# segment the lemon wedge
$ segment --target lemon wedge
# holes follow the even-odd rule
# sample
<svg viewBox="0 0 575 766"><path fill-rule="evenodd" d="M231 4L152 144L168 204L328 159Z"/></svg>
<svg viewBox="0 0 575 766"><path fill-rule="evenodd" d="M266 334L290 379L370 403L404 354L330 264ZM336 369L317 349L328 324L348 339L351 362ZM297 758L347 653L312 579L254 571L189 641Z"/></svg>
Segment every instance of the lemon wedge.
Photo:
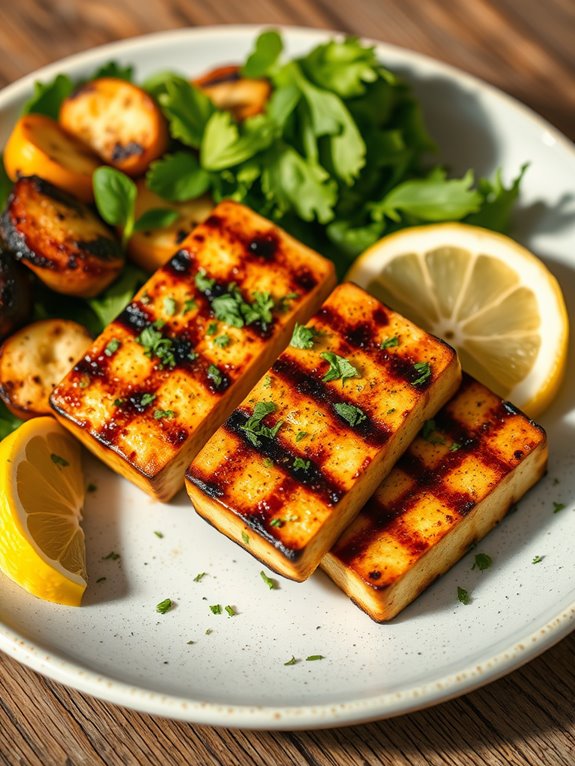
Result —
<svg viewBox="0 0 575 766"><path fill-rule="evenodd" d="M345 277L356 283L433 334L444 339L457 349L464 370L533 417L541 413L555 397L565 372L568 338L568 320L564 299L556 279L538 258L510 238L478 227L457 223L447 223L406 229L381 239L359 257Z"/></svg>
<svg viewBox="0 0 575 766"><path fill-rule="evenodd" d="M78 606L87 584L84 534L80 526L85 491L80 446L52 417L39 417L27 421L0 443L0 569L16 583L37 597L61 604Z"/></svg>

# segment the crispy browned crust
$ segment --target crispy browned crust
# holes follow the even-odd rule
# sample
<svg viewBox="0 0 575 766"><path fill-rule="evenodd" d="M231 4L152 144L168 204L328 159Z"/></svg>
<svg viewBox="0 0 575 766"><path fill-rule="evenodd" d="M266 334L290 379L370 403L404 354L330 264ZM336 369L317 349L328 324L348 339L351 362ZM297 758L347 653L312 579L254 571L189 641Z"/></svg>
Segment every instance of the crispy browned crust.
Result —
<svg viewBox="0 0 575 766"><path fill-rule="evenodd" d="M237 120L241 121L263 112L271 95L272 89L269 80L262 78L249 78L242 76L239 65L228 65L212 69L193 82L205 92L219 109L230 111Z"/></svg>
<svg viewBox="0 0 575 766"><path fill-rule="evenodd" d="M179 252L150 278L120 316L105 329L83 358L56 389L51 401L58 418L103 460L153 496L166 501L182 487L185 467L288 342L295 321L304 322L319 305L336 280L332 264L247 208L232 202L223 202L181 244ZM214 320L211 299L229 290L233 282L249 302L255 292L270 292L276 303L269 326L258 323L236 328ZM173 353L173 363L166 364L142 345L140 335L148 327L156 330ZM197 288L195 278L200 271L215 282L208 294ZM217 338L228 335L229 345L218 345ZM157 412L170 413L160 418Z"/></svg>
<svg viewBox="0 0 575 766"><path fill-rule="evenodd" d="M187 489L198 513L277 572L298 581L307 578L418 431L423 421L432 415L455 392L460 380L459 364L452 348L413 325L350 282L339 286L308 325L318 332L312 349L287 348L235 412L205 446L187 471ZM258 402L272 402L277 409L262 421L270 428L282 422L275 438L261 438L255 446L243 427ZM348 359L360 373L356 378L323 381L329 366L320 354L330 351ZM353 426L337 411L341 404L360 408L365 418ZM417 365L429 362L430 376L422 381ZM381 348L383 341L397 336L399 345Z"/></svg>
<svg viewBox="0 0 575 766"><path fill-rule="evenodd" d="M547 442L543 429L476 381L466 376L459 391L417 438L324 559L321 566L350 597L376 621L390 620L439 576L447 570L497 523L519 499L544 473L547 460Z"/></svg>
<svg viewBox="0 0 575 766"><path fill-rule="evenodd" d="M82 297L91 297L97 295L115 279L123 266L124 260L118 240L88 206L50 183L36 176L21 178L15 183L1 221L2 234L7 246L19 260L34 272L44 283L57 292Z"/></svg>

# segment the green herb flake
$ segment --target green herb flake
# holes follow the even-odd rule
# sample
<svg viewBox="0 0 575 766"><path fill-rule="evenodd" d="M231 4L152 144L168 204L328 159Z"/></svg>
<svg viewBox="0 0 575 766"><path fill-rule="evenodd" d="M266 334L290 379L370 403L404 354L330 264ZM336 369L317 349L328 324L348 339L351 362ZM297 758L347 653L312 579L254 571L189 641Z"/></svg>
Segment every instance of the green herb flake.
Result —
<svg viewBox="0 0 575 766"><path fill-rule="evenodd" d="M225 605L225 610L228 615L228 617L232 617L237 615L237 612L234 607L230 605Z"/></svg>
<svg viewBox="0 0 575 766"><path fill-rule="evenodd" d="M267 457L266 456L263 460L263 464L266 468L270 468L273 467L274 463L274 462L271 458Z"/></svg>
<svg viewBox="0 0 575 766"><path fill-rule="evenodd" d="M380 347L382 350L390 348L399 346L399 338L396 334L396 336L386 338L380 343Z"/></svg>
<svg viewBox="0 0 575 766"><path fill-rule="evenodd" d="M187 313L197 308L198 305L196 300L192 298L189 298L184 301L182 312L183 314Z"/></svg>
<svg viewBox="0 0 575 766"><path fill-rule="evenodd" d="M119 340L115 338L112 338L105 347L104 352L105 356L111 357L119 348L121 344Z"/></svg>
<svg viewBox="0 0 575 766"><path fill-rule="evenodd" d="M479 553L475 555L474 563L472 567L472 570L478 569L479 571L483 571L490 568L492 565L492 558L487 554L483 553Z"/></svg>
<svg viewBox="0 0 575 766"><path fill-rule="evenodd" d="M68 467L70 464L68 460L59 455L55 453L51 453L50 456L51 461L56 465L61 468Z"/></svg>
<svg viewBox="0 0 575 766"><path fill-rule="evenodd" d="M193 579L194 582L201 582L203 579L207 574L207 572L199 572Z"/></svg>
<svg viewBox="0 0 575 766"><path fill-rule="evenodd" d="M536 564L540 563L544 560L545 556L537 555L532 559L532 564Z"/></svg>
<svg viewBox="0 0 575 766"><path fill-rule="evenodd" d="M222 608L220 604L213 604L215 605L210 605L210 610L213 614L218 615L222 613Z"/></svg>
<svg viewBox="0 0 575 766"><path fill-rule="evenodd" d="M468 591L464 588L457 586L457 595L458 599L461 603L465 605L469 605L472 600L470 595Z"/></svg>
<svg viewBox="0 0 575 766"><path fill-rule="evenodd" d="M332 352L323 352L319 355L330 365L328 370L321 380L327 382L341 379L342 382L351 377L361 377L357 369L345 358Z"/></svg>
<svg viewBox="0 0 575 766"><path fill-rule="evenodd" d="M454 452L460 450L462 446L463 445L457 442L454 442L450 445L449 450L450 452Z"/></svg>
<svg viewBox="0 0 575 766"><path fill-rule="evenodd" d="M116 398L118 399L114 399L113 404L114 406L119 408L123 406L126 402L127 400L124 398Z"/></svg>
<svg viewBox="0 0 575 766"><path fill-rule="evenodd" d="M275 527L279 528L283 527L285 522L282 519L278 518L273 518L269 523L270 527Z"/></svg>
<svg viewBox="0 0 575 766"><path fill-rule="evenodd" d="M266 375L263 382L263 386L266 388L271 388L272 384L272 379L270 375Z"/></svg>
<svg viewBox="0 0 575 766"><path fill-rule="evenodd" d="M207 276L206 269L200 268L195 276L195 285L200 292L205 293L211 292L216 284L216 280Z"/></svg>
<svg viewBox="0 0 575 766"><path fill-rule="evenodd" d="M102 560L110 560L115 561L120 559L120 554L117 553L113 551L102 557Z"/></svg>
<svg viewBox="0 0 575 766"><path fill-rule="evenodd" d="M311 460L306 460L300 457L295 457L293 464L293 468L296 470L301 470L308 471L311 465Z"/></svg>
<svg viewBox="0 0 575 766"><path fill-rule="evenodd" d="M216 365L210 364L207 370L207 375L209 379L213 382L216 387L220 387L223 382L223 376L221 372Z"/></svg>
<svg viewBox="0 0 575 766"><path fill-rule="evenodd" d="M307 327L296 322L290 343L291 346L298 349L306 349L308 350L313 348L315 340L318 334L316 330L312 327Z"/></svg>
<svg viewBox="0 0 575 766"><path fill-rule="evenodd" d="M265 584L267 585L270 590L278 589L278 585L277 581L269 577L265 572L266 571L260 570L260 576Z"/></svg>
<svg viewBox="0 0 575 766"><path fill-rule="evenodd" d="M289 666L294 665L299 661L295 658L296 657L292 655L291 659L283 663L284 665L285 666Z"/></svg>
<svg viewBox="0 0 575 766"><path fill-rule="evenodd" d="M305 438L309 435L308 432L302 431L298 431L295 438L296 443L299 442Z"/></svg>
<svg viewBox="0 0 575 766"><path fill-rule="evenodd" d="M213 629L211 628L207 628L205 631L205 635L211 635L213 633Z"/></svg>
<svg viewBox="0 0 575 766"><path fill-rule="evenodd" d="M430 362L418 362L413 364L414 371L419 375L416 379L412 381L412 385L417 386L426 383L431 376L432 372Z"/></svg>
<svg viewBox="0 0 575 766"><path fill-rule="evenodd" d="M276 405L272 402L257 402L254 407L252 414L240 428L245 432L247 438L254 447L258 448L262 445L259 437L264 437L270 439L275 438L284 421L279 421L272 427L265 426L262 421L268 415L274 413L277 409Z"/></svg>
<svg viewBox="0 0 575 766"><path fill-rule="evenodd" d="M160 539L162 539L164 538L164 534L160 531L154 531L154 535Z"/></svg>
<svg viewBox="0 0 575 766"><path fill-rule="evenodd" d="M157 320L142 330L140 334L136 337L136 342L144 347L144 354L150 358L157 358L159 361L159 369L167 368L172 370L176 364L176 359L174 354L173 341L163 335L160 331L165 324L162 320Z"/></svg>
<svg viewBox="0 0 575 766"><path fill-rule="evenodd" d="M170 409L165 410L161 409L155 409L153 415L156 420L166 419L170 419L175 417L175 412Z"/></svg>
<svg viewBox="0 0 575 766"><path fill-rule="evenodd" d="M221 348L225 348L230 345L231 341L230 337L226 334L222 334L214 338L214 345L215 345Z"/></svg>
<svg viewBox="0 0 575 766"><path fill-rule="evenodd" d="M445 444L445 440L436 434L436 421L433 419L428 419L424 424L421 431L421 435L424 440L434 445L441 445Z"/></svg>
<svg viewBox="0 0 575 766"><path fill-rule="evenodd" d="M553 514L558 513L566 508L566 505L563 503L554 501L553 504Z"/></svg>
<svg viewBox="0 0 575 766"><path fill-rule="evenodd" d="M306 656L306 661L316 661L325 659L326 658L322 655L318 655L311 655L307 657Z"/></svg>
<svg viewBox="0 0 575 766"><path fill-rule="evenodd" d="M177 312L177 304L175 299L170 296L165 297L163 302L164 312L169 316L174 316Z"/></svg>
<svg viewBox="0 0 575 766"><path fill-rule="evenodd" d="M218 323L216 322L210 322L207 327L206 332L207 336L213 336L217 333L218 329Z"/></svg>
<svg viewBox="0 0 575 766"><path fill-rule="evenodd" d="M186 642L188 646L189 645L194 645L196 641L190 640Z"/></svg>
<svg viewBox="0 0 575 766"><path fill-rule="evenodd" d="M250 544L250 538L246 531L242 531L241 536L242 536L242 540L246 546Z"/></svg>
<svg viewBox="0 0 575 766"><path fill-rule="evenodd" d="M156 612L157 612L163 615L167 613L174 605L172 599L167 598L160 602L156 606Z"/></svg>
<svg viewBox="0 0 575 766"><path fill-rule="evenodd" d="M388 409L386 414L390 415L396 412L396 408L392 408Z"/></svg>
<svg viewBox="0 0 575 766"><path fill-rule="evenodd" d="M367 417L362 410L354 405L352 405L345 403L335 403L334 408L338 415L348 423L351 427L355 427L367 419Z"/></svg>
<svg viewBox="0 0 575 766"><path fill-rule="evenodd" d="M146 392L141 396L140 403L141 406L145 407L154 402L156 395L148 392Z"/></svg>

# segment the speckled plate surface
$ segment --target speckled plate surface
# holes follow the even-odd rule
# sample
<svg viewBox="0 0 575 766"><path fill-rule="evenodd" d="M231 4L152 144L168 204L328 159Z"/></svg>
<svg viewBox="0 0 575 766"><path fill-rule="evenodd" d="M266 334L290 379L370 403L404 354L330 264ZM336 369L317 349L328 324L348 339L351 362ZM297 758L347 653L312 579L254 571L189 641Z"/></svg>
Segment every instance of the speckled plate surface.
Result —
<svg viewBox="0 0 575 766"><path fill-rule="evenodd" d="M389 625L376 625L319 573L302 585L281 580L280 589L270 591L260 577L261 566L195 515L183 493L170 505L159 505L91 458L86 459L86 477L99 487L88 497L85 514L90 582L82 609L65 608L39 602L0 575L0 649L33 668L82 691L144 711L213 725L259 728L319 728L388 717L444 701L496 678L529 660L567 634L575 622L573 543L575 536L575 419L574 366L572 353L565 387L542 421L549 434L551 453L549 474L510 517L477 548L493 557L493 566L485 572L472 571L472 555L465 558ZM524 161L530 161L517 214L516 236L545 260L562 284L568 306L575 306L575 154L570 143L541 119L499 92L460 72L412 53L380 45L381 60L413 81L442 156L456 172L472 167L487 175L500 165L508 181ZM194 75L211 66L244 58L257 30L229 27L179 31L115 44L62 61L6 88L0 96L2 143L22 101L31 92L34 79L48 79L61 70L81 77L112 57L136 65L138 78L169 67ZM290 53L302 52L326 37L322 32L293 29L285 31ZM237 616L213 615L208 607L215 603L234 605ZM474 600L466 607L457 601L457 585L469 589ZM161 617L154 606L168 596L177 607ZM553 513L553 502L566 504L559 513ZM321 654L324 659L308 663L305 657ZM201 582L193 581L198 572L207 572ZM120 559L102 559L113 550ZM293 655L299 662L284 665Z"/></svg>

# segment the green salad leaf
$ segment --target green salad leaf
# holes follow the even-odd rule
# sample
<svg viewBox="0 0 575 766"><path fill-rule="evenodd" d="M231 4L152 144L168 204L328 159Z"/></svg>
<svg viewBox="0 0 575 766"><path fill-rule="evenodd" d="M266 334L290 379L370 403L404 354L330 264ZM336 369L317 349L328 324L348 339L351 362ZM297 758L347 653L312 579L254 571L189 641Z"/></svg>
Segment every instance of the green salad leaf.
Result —
<svg viewBox="0 0 575 766"><path fill-rule="evenodd" d="M0 399L0 441L18 428L24 421L18 418L10 412L3 402Z"/></svg>
<svg viewBox="0 0 575 766"><path fill-rule="evenodd" d="M24 105L22 111L23 114L36 113L45 115L54 119L58 118L59 113L62 102L71 94L74 88L74 83L68 75L58 74L54 79L47 83L37 82L34 83L34 92L32 96Z"/></svg>
<svg viewBox="0 0 575 766"><path fill-rule="evenodd" d="M211 182L209 173L199 166L197 157L189 152L181 151L166 155L152 164L146 176L146 184L149 189L164 199L171 201L180 202L194 199L202 195L209 189Z"/></svg>
<svg viewBox="0 0 575 766"><path fill-rule="evenodd" d="M276 30L270 29L261 33L257 39L253 51L248 57L241 70L242 75L249 78L260 78L266 76L276 63L283 49L283 43L280 35Z"/></svg>

